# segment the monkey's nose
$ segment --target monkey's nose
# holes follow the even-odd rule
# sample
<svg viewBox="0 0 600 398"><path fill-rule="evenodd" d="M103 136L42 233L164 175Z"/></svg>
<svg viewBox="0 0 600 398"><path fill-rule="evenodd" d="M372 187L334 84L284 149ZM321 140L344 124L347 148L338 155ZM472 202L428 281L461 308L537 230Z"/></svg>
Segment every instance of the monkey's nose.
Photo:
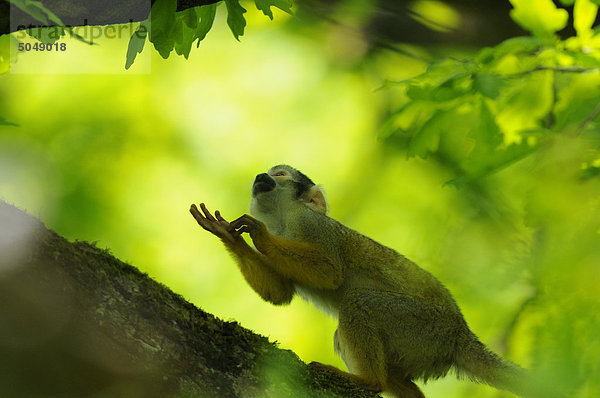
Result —
<svg viewBox="0 0 600 398"><path fill-rule="evenodd" d="M254 181L252 189L252 195L256 195L263 192L268 192L274 189L276 185L276 183L274 179L266 173L262 173L257 175Z"/></svg>

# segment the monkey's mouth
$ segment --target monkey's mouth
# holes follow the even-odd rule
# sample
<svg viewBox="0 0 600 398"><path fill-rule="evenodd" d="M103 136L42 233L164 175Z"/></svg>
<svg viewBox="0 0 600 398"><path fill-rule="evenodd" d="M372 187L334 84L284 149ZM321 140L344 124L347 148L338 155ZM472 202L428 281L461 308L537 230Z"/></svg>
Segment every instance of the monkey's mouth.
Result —
<svg viewBox="0 0 600 398"><path fill-rule="evenodd" d="M261 193L267 192L271 191L275 189L276 183L274 179L270 177L266 172L261 174L257 175L253 184L252 191L252 195L255 196Z"/></svg>

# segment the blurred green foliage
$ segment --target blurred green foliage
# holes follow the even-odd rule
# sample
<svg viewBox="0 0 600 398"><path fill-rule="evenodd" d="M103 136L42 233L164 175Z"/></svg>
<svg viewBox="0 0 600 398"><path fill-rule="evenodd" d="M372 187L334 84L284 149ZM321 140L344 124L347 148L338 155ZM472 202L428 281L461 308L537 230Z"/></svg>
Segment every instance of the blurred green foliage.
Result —
<svg viewBox="0 0 600 398"><path fill-rule="evenodd" d="M344 366L333 354L332 339L335 322L298 299L288 308L270 307L251 291L219 242L197 226L187 211L190 203L204 201L211 210L220 209L228 219L247 211L253 176L282 161L296 166L327 188L333 217L406 255L440 278L454 294L473 330L493 349L520 364L535 369L548 383L570 387L573 398L600 396L600 138L598 115L600 111L600 37L592 25L599 6L593 0L574 0L576 36L562 41L554 34L568 23L564 12L549 0L513 1L513 19L532 34L476 51L419 49L424 58L389 52L365 53L359 38L344 33L338 25L314 26L310 34L299 35L284 27L290 16L277 10L273 23L264 18L265 8L247 10L248 30L242 44L232 41L220 6L211 35L197 51L164 60L153 54L152 74L108 75L2 75L0 86L0 197L38 215L48 226L69 238L95 241L146 272L207 311L237 321L297 352L304 361L316 360ZM447 378L424 386L427 395L450 397L509 397L488 387ZM126 39L99 42L121 61L129 42L131 52L140 50ZM76 55L54 57L47 71L58 71ZM86 45L71 39L72 48ZM94 63L112 62L99 56ZM461 55L444 58L439 53Z"/></svg>

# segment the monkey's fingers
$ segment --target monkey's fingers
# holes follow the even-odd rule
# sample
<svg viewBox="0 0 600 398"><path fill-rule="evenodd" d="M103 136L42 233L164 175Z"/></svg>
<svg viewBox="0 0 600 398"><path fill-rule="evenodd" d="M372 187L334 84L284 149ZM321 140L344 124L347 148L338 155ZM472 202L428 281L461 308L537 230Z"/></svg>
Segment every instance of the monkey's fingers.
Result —
<svg viewBox="0 0 600 398"><path fill-rule="evenodd" d="M207 219L214 222L216 220L208 210L205 205L204 203L200 203L200 206L202 211Z"/></svg>
<svg viewBox="0 0 600 398"><path fill-rule="evenodd" d="M206 207L204 203L201 203L200 205L206 219L209 224L211 232L217 236L222 239L226 239L232 243L235 243L235 237L231 233L229 223L221 216L219 210L215 211L216 218L212 216L212 215Z"/></svg>
<svg viewBox="0 0 600 398"><path fill-rule="evenodd" d="M231 224L225 220L222 216L219 210L216 210L215 212L215 216L218 221L225 225L229 226Z"/></svg>
<svg viewBox="0 0 600 398"><path fill-rule="evenodd" d="M246 214L244 214L237 219L231 222L230 225L236 230L243 225L245 225L252 224L255 220L254 218Z"/></svg>
<svg viewBox="0 0 600 398"><path fill-rule="evenodd" d="M243 232L249 233L250 231L248 226L242 226L242 227L236 230L232 231L232 235L236 237L240 236Z"/></svg>
<svg viewBox="0 0 600 398"><path fill-rule="evenodd" d="M207 219L204 217L202 215L198 209L195 204L192 204L190 208L190 212L200 226L204 229L212 232L209 226Z"/></svg>
<svg viewBox="0 0 600 398"><path fill-rule="evenodd" d="M235 228L233 228L233 226L222 217L221 213L217 210L215 212L215 216L222 226L224 226L228 232L232 234L235 238ZM239 236L239 235L240 234L236 235Z"/></svg>

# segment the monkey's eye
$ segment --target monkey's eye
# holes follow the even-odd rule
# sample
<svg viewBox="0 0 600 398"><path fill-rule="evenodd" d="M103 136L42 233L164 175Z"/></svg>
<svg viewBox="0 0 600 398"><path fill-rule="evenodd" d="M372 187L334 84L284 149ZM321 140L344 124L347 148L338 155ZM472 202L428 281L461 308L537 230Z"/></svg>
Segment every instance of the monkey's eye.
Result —
<svg viewBox="0 0 600 398"><path fill-rule="evenodd" d="M277 172L272 175L275 176L285 176L286 174L286 172L284 171L277 171Z"/></svg>

